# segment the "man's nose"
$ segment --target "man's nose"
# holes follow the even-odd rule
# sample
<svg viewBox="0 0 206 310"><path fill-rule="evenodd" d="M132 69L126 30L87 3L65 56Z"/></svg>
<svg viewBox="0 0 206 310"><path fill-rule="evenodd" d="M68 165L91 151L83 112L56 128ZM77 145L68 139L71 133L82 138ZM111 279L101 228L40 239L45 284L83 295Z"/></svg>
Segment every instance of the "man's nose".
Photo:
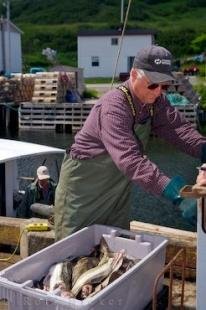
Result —
<svg viewBox="0 0 206 310"><path fill-rule="evenodd" d="M162 92L163 90L160 84L154 91L157 96L159 96Z"/></svg>

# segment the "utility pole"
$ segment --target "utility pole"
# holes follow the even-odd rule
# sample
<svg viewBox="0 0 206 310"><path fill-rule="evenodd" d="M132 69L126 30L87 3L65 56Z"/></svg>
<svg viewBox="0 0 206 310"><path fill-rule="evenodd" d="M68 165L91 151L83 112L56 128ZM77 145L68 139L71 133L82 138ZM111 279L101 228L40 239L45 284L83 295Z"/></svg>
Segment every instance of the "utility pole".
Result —
<svg viewBox="0 0 206 310"><path fill-rule="evenodd" d="M124 0L121 0L121 17L120 21L121 25L123 25L124 19Z"/></svg>

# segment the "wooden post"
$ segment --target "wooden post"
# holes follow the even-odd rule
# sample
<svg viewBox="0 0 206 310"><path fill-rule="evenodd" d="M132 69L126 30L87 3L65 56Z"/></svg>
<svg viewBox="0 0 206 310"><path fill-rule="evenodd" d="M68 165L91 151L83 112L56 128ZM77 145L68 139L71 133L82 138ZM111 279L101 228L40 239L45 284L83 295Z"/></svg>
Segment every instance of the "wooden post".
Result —
<svg viewBox="0 0 206 310"><path fill-rule="evenodd" d="M6 112L4 104L1 104L0 102L0 129L2 133L3 130L3 133L6 129Z"/></svg>
<svg viewBox="0 0 206 310"><path fill-rule="evenodd" d="M8 129L12 132L17 132L18 130L18 106L16 104L12 104L10 110L9 108L9 112Z"/></svg>

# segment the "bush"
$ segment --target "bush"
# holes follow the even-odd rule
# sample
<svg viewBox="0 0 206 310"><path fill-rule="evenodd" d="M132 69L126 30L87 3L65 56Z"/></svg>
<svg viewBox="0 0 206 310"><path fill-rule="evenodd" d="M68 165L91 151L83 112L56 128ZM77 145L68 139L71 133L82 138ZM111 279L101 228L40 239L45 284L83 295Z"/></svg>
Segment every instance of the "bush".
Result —
<svg viewBox="0 0 206 310"><path fill-rule="evenodd" d="M206 85L202 83L194 87L198 93L201 97L200 106L200 108L206 111Z"/></svg>
<svg viewBox="0 0 206 310"><path fill-rule="evenodd" d="M94 89L90 89L86 88L86 89L83 93L82 97L85 99L94 99L99 98L99 93Z"/></svg>
<svg viewBox="0 0 206 310"><path fill-rule="evenodd" d="M204 33L198 36L194 39L192 40L191 45L191 46L194 51L194 52L198 53L202 53L205 49L206 43L206 34Z"/></svg>

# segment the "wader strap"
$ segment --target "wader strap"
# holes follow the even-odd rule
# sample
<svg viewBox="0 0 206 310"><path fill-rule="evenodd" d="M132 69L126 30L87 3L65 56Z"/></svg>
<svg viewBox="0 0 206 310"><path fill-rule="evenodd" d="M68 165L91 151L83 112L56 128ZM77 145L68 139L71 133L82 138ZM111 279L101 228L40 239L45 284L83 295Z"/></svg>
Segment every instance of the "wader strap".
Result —
<svg viewBox="0 0 206 310"><path fill-rule="evenodd" d="M128 88L123 85L121 85L116 88L120 90L126 95L127 99L127 100L131 108L132 114L134 118L135 121L135 117L137 113L136 112L135 106L134 106L133 102L132 97ZM150 108L150 114L151 120L153 119L154 111L154 109L153 104Z"/></svg>
<svg viewBox="0 0 206 310"><path fill-rule="evenodd" d="M127 101L131 109L133 117L133 132L135 136L135 122L136 110L134 106L133 102L129 89L122 85L121 85L116 88L120 90L126 95Z"/></svg>
<svg viewBox="0 0 206 310"><path fill-rule="evenodd" d="M131 109L133 117L133 127L132 129L135 136L141 141L142 145L142 154L143 152L143 151L146 147L147 141L148 143L148 138L151 130L151 126L153 119L153 104L150 108L149 113L150 116L143 122L138 124L137 125L135 121L136 111L135 107L133 103L132 97L128 88L123 85L121 85L116 88L119 89L126 95L127 101ZM148 133L149 131L149 135ZM145 134L146 132L146 136Z"/></svg>
<svg viewBox="0 0 206 310"><path fill-rule="evenodd" d="M136 112L132 99L129 89L122 85L121 85L116 88L120 90L126 95L127 99L127 100L130 106L132 113L132 114L135 119L136 113Z"/></svg>

